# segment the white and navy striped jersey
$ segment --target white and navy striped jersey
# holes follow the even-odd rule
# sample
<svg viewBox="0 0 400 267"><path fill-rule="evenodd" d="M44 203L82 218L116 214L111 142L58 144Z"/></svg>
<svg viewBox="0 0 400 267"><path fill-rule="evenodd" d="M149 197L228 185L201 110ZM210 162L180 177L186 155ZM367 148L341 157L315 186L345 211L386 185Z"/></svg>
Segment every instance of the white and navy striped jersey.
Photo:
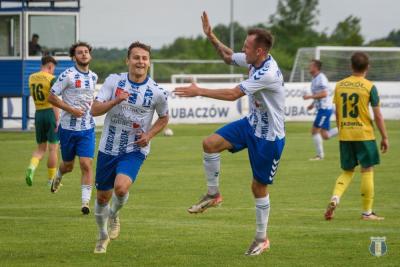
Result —
<svg viewBox="0 0 400 267"><path fill-rule="evenodd" d="M331 97L332 91L331 87L329 86L329 82L326 76L321 71L319 74L312 79L311 86L311 90L312 94L315 94L326 90L328 94L325 98L315 99L313 103L314 103L315 107L317 110L322 109L332 109L332 101Z"/></svg>
<svg viewBox="0 0 400 267"><path fill-rule="evenodd" d="M97 82L97 74L91 71L84 73L80 71L75 67L71 67L61 73L57 80L51 89L51 93L58 96L61 95L64 102L70 106L82 109L86 112L82 117L76 117L62 109L60 124L63 129L78 131L87 130L95 127L95 123L90 111L94 98L95 86Z"/></svg>
<svg viewBox="0 0 400 267"><path fill-rule="evenodd" d="M285 136L284 121L285 95L284 83L282 74L276 62L270 54L260 67L256 68L255 66L247 64L246 62L244 53L236 53L232 55L232 63L239 66L249 67L249 78L246 80L241 82L239 86L242 91L249 97L249 109L250 113L246 116L254 131L255 136L271 141L273 141L277 138L281 139Z"/></svg>
<svg viewBox="0 0 400 267"><path fill-rule="evenodd" d="M159 117L165 117L168 113L168 103L167 105L168 92L158 86L156 82L149 77L142 83L136 83L129 80L127 72L119 74L112 74L108 76L100 91L96 97L96 101L103 102L110 101L123 91L129 92L130 96L128 99L123 101L108 111L104 122L104 126L99 146L99 151L112 155L119 155L139 150L142 154L147 155L150 150L150 144L142 148L134 144L138 133L143 132L147 132L151 127L154 111L156 111Z"/></svg>

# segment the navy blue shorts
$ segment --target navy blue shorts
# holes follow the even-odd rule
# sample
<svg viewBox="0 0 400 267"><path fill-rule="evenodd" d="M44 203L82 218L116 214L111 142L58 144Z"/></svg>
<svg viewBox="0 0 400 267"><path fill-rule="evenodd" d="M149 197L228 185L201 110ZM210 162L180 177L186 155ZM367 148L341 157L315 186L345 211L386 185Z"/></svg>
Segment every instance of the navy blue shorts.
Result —
<svg viewBox="0 0 400 267"><path fill-rule="evenodd" d="M60 147L63 161L70 161L74 160L75 156L93 158L95 150L95 133L94 128L86 130L78 131L69 130L59 127L58 131L59 135L60 143Z"/></svg>
<svg viewBox="0 0 400 267"><path fill-rule="evenodd" d="M321 128L327 130L331 129L330 128L330 118L332 114L332 109L319 109L318 111L315 119L313 125L316 128Z"/></svg>
<svg viewBox="0 0 400 267"><path fill-rule="evenodd" d="M285 143L285 138L279 139L278 138L274 141L269 141L255 136L254 131L246 118L232 122L217 130L216 133L229 142L233 147L230 152L234 153L247 148L250 162L254 179L255 179L262 184L272 184L274 179Z"/></svg>
<svg viewBox="0 0 400 267"><path fill-rule="evenodd" d="M123 174L129 176L133 183L135 181L138 173L142 164L145 159L145 155L137 151L123 154L116 156L110 155L99 151L97 161L96 172L95 185L98 190L107 191L114 188L114 184L117 174Z"/></svg>

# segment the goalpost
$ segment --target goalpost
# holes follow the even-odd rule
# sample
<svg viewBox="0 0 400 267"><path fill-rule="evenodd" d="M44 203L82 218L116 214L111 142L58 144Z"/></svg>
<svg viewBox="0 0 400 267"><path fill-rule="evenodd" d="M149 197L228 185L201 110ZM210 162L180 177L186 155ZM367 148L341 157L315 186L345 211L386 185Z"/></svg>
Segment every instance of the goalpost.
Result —
<svg viewBox="0 0 400 267"><path fill-rule="evenodd" d="M308 65L312 59L317 59L322 61L322 70L326 75L330 81L338 81L351 74L350 63L350 58L353 53L357 51L365 52L369 55L370 61L370 67L367 78L374 81L400 81L400 47L361 47L339 46L319 46L311 48L300 48L297 52L294 64L291 73L289 82L309 82L312 78L308 70Z"/></svg>

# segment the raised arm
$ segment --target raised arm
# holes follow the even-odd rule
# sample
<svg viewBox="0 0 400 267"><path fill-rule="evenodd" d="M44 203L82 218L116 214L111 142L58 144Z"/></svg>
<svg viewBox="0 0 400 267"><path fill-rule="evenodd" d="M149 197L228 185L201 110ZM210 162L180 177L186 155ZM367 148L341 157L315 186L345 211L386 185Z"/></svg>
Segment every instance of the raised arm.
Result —
<svg viewBox="0 0 400 267"><path fill-rule="evenodd" d="M231 64L232 60L231 58L233 54L234 53L232 49L223 44L216 36L212 30L211 25L210 25L207 13L204 11L202 16L201 16L203 28L203 30L208 39L212 44L215 48L217 52L224 61L227 64Z"/></svg>

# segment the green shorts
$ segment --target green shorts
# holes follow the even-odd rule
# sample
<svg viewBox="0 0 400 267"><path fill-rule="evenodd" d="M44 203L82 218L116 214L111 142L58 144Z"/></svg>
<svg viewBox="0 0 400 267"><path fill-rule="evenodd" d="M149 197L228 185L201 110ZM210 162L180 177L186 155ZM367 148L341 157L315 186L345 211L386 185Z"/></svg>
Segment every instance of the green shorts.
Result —
<svg viewBox="0 0 400 267"><path fill-rule="evenodd" d="M371 167L380 163L379 152L375 140L368 140L366 141L340 141L340 152L341 168L344 170L350 170L354 168L359 164L364 168Z"/></svg>
<svg viewBox="0 0 400 267"><path fill-rule="evenodd" d="M59 138L57 132L55 132L56 126L56 122L54 113L52 108L48 109L40 110L35 111L35 123L36 141L38 144L47 142L55 144L59 142Z"/></svg>

